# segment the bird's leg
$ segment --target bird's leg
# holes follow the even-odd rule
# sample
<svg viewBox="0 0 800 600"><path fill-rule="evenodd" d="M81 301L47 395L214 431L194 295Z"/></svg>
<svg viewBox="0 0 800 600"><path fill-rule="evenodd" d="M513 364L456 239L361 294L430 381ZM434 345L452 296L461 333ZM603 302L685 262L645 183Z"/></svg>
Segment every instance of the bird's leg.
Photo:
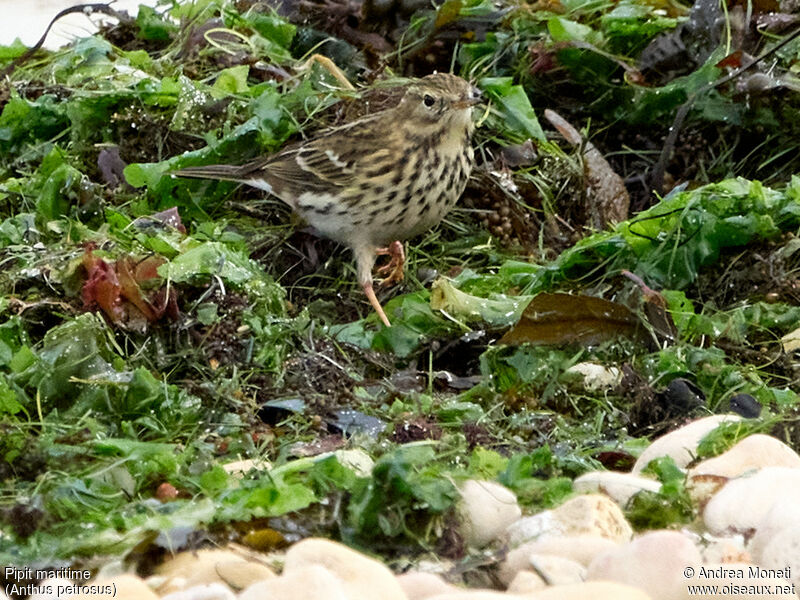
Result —
<svg viewBox="0 0 800 600"><path fill-rule="evenodd" d="M375 294L372 281L362 284L362 288L370 303L385 326L392 327L382 307Z"/></svg>
<svg viewBox="0 0 800 600"><path fill-rule="evenodd" d="M384 325L390 327L391 325L382 307L375 294L373 284L372 269L374 265L376 257L376 252L374 248L368 245L359 245L353 248L356 261L359 281L367 298Z"/></svg>
<svg viewBox="0 0 800 600"><path fill-rule="evenodd" d="M378 273L382 275L389 272L389 275L381 282L381 286L385 286L402 281L404 278L404 270L405 256L403 243L399 241L395 241L385 248L379 248L375 251L377 255L388 255L391 257L389 262L385 265L377 269Z"/></svg>

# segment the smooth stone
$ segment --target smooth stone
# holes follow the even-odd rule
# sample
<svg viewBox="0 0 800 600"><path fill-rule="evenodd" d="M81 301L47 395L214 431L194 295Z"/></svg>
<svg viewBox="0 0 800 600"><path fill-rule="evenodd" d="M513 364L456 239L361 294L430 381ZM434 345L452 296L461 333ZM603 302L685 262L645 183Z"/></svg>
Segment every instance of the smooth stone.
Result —
<svg viewBox="0 0 800 600"><path fill-rule="evenodd" d="M573 491L580 493L601 493L608 496L620 506L624 507L633 496L641 491L648 491L657 493L661 487L661 483L652 479L631 474L609 471L591 471L583 474L573 481Z"/></svg>
<svg viewBox="0 0 800 600"><path fill-rule="evenodd" d="M547 587L547 584L539 575L532 571L521 570L517 572L513 579L507 588L507 593L524 594L538 591Z"/></svg>
<svg viewBox="0 0 800 600"><path fill-rule="evenodd" d="M715 535L726 535L732 533L742 533L747 534L758 527L775 502L783 498L800 498L800 470L788 467L765 467L756 472L729 481L708 501L703 512L703 520L708 530Z"/></svg>
<svg viewBox="0 0 800 600"><path fill-rule="evenodd" d="M792 582L780 577L775 577L758 566L748 563L712 563L694 566L694 576L685 580L687 598L693 597L688 592L688 585L711 587L716 586L716 592L696 597L730 600L746 600L788 599L797 600L797 596L793 589Z"/></svg>
<svg viewBox="0 0 800 600"><path fill-rule="evenodd" d="M767 564L765 552L768 547L772 546L769 552L771 558L781 546L785 546L789 541L791 547L791 540L797 537L800 530L800 499L789 497L784 497L776 500L757 525L755 533L750 540L747 547L755 563L765 566L776 567L772 564ZM792 571L794 577L800 577L800 568ZM796 583L800 584L799 580L793 579ZM787 565L793 565L793 562L788 562ZM800 551L795 555L800 556Z"/></svg>
<svg viewBox="0 0 800 600"><path fill-rule="evenodd" d="M229 462L221 466L229 474L235 477L240 478L252 471L263 472L269 471L272 467L269 461L261 458L254 459L247 459Z"/></svg>
<svg viewBox="0 0 800 600"><path fill-rule="evenodd" d="M349 600L374 600L377 596L384 600L407 600L405 594L393 573L385 565L342 544L321 538L308 538L291 546L285 556L283 575L287 575L298 569L314 565L323 566L340 580L342 588Z"/></svg>
<svg viewBox="0 0 800 600"><path fill-rule="evenodd" d="M239 594L238 600L352 600L345 591L343 584L337 576L321 565L296 566L290 573L284 572L281 576L257 582Z"/></svg>
<svg viewBox="0 0 800 600"><path fill-rule="evenodd" d="M733 478L743 475L749 471L765 467L783 467L800 468L800 456L786 444L771 436L762 434L753 434L743 439L722 454L701 462L689 470L688 474L689 478L699 475L712 475Z"/></svg>
<svg viewBox="0 0 800 600"><path fill-rule="evenodd" d="M737 535L722 537L717 537L705 535L702 540L702 544L700 550L702 557L704 563L715 563L750 562L751 556L745 546L745 542L742 535Z"/></svg>
<svg viewBox="0 0 800 600"><path fill-rule="evenodd" d="M349 449L340 449L333 452L333 455L336 456L339 463L351 469L360 477L370 477L374 465L374 461L370 455L362 449L355 448Z"/></svg>
<svg viewBox="0 0 800 600"><path fill-rule="evenodd" d="M461 496L458 506L458 511L461 518L461 530L464 540L468 546L475 548L481 548L494 541L501 539L510 525L521 518L522 512L517 502L516 495L508 489L501 485L493 482L476 480L467 480L458 487Z"/></svg>
<svg viewBox="0 0 800 600"><path fill-rule="evenodd" d="M579 583L585 580L587 568L577 562L563 557L544 554L531 554L528 558L529 564L533 571L543 579L547 585L563 585L575 583Z"/></svg>
<svg viewBox="0 0 800 600"><path fill-rule="evenodd" d="M243 590L256 582L271 578L276 576L274 572L265 565L247 560L228 560L216 562L216 571L221 580L231 588L237 591Z"/></svg>
<svg viewBox="0 0 800 600"><path fill-rule="evenodd" d="M600 391L615 388L622 382L622 375L620 369L590 362L578 363L566 369L565 373L574 373L582 376L582 385L585 390L590 391Z"/></svg>
<svg viewBox="0 0 800 600"><path fill-rule="evenodd" d="M93 580L83 585L94 586L112 586L115 591L108 593L97 593L81 594L66 596L71 600L159 600L159 596L149 587L143 579L135 575L129 574L123 574L112 577Z"/></svg>
<svg viewBox="0 0 800 600"><path fill-rule="evenodd" d="M162 596L160 600L236 600L236 597L229 587L221 583L212 583L205 585L195 586L187 589Z"/></svg>
<svg viewBox="0 0 800 600"><path fill-rule="evenodd" d="M66 596L58 590L74 586L74 582L70 579L59 577L55 577L42 580L37 585L38 589L42 590L42 593L34 593L29 596L27 600L58 600Z"/></svg>
<svg viewBox="0 0 800 600"><path fill-rule="evenodd" d="M448 583L440 576L434 573L415 571L410 571L397 576L397 581L409 600L424 600L434 595L446 593L459 590L458 588Z"/></svg>
<svg viewBox="0 0 800 600"><path fill-rule="evenodd" d="M427 600L528 600L534 596L531 594L511 594L492 590L478 589L472 589L446 593L432 596Z"/></svg>
<svg viewBox="0 0 800 600"><path fill-rule="evenodd" d="M795 525L781 531L765 544L758 557L758 564L764 568L774 570L784 570L781 576L792 581L795 586L800 587L800 526Z"/></svg>
<svg viewBox="0 0 800 600"><path fill-rule="evenodd" d="M699 474L686 479L686 491L688 492L692 505L696 507L702 512L710 499L726 485L730 481L727 477L707 474Z"/></svg>
<svg viewBox="0 0 800 600"><path fill-rule="evenodd" d="M700 552L690 539L676 531L658 530L641 535L630 542L597 556L588 567L587 580L610 580L640 588L656 600L683 600L686 596L686 581L684 577L684 569L701 564Z"/></svg>
<svg viewBox="0 0 800 600"><path fill-rule="evenodd" d="M647 593L636 587L614 582L602 581L588 582L550 587L544 590L526 596L526 600L653 600Z"/></svg>
<svg viewBox="0 0 800 600"><path fill-rule="evenodd" d="M627 542L632 536L632 530L618 505L605 495L589 494L571 498L555 509L547 510L528 517L523 517L508 528L509 546L515 548L526 542L538 539L546 534L550 536L566 536L585 535L600 536L616 542Z"/></svg>
<svg viewBox="0 0 800 600"><path fill-rule="evenodd" d="M650 461L660 457L671 456L678 467L685 468L694 459L699 442L710 432L717 428L721 423L741 420L740 415L730 414L714 415L698 419L684 426L670 432L656 439L644 450L635 463L631 473L639 475Z"/></svg>
<svg viewBox="0 0 800 600"><path fill-rule="evenodd" d="M500 566L497 574L500 581L505 585L509 585L518 573L531 568L529 557L533 555L546 554L570 559L587 568L595 556L618 546L616 542L599 536L583 535L576 536L546 536L524 544L510 551Z"/></svg>
<svg viewBox="0 0 800 600"><path fill-rule="evenodd" d="M256 559L249 560L238 553L225 549L200 549L202 550L181 552L155 569L155 574L165 578L163 583L156 590L163 595L199 586L214 583L225 583L237 590L245 588L255 582L275 576L274 572Z"/></svg>
<svg viewBox="0 0 800 600"><path fill-rule="evenodd" d="M756 527L756 531L749 543L748 548L754 562L760 566L772 569L782 569L788 567L792 570L785 576L791 580L800 587L800 501L795 497L786 497L776 500Z"/></svg>

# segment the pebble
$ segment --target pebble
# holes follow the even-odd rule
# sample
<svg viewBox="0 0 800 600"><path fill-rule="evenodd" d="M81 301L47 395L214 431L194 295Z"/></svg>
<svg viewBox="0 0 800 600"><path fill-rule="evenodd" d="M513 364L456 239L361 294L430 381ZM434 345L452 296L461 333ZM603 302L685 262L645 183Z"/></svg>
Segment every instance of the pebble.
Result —
<svg viewBox="0 0 800 600"><path fill-rule="evenodd" d="M768 466L775 467L779 466L795 468L800 468L800 456L786 444L771 436L760 434L753 434L741 440L725 452L715 457L702 461L688 471L689 478L699 475L710 475L734 478L753 470Z"/></svg>
<svg viewBox="0 0 800 600"><path fill-rule="evenodd" d="M225 585L220 583L210 583L212 584L195 586L187 589L162 596L160 600L237 600L231 589Z"/></svg>
<svg viewBox="0 0 800 600"><path fill-rule="evenodd" d="M160 594L164 595L203 585L214 583L224 583L237 591L245 588L257 581L274 577L276 573L257 560L257 555L250 559L230 549L200 549L202 550L181 552L155 569L155 573L164 579L157 589Z"/></svg>
<svg viewBox="0 0 800 600"><path fill-rule="evenodd" d="M565 373L574 373L582 376L582 384L585 390L593 392L616 388L622 382L622 374L620 369L590 362L578 363L566 369Z"/></svg>
<svg viewBox="0 0 800 600"><path fill-rule="evenodd" d="M765 467L753 473L728 481L708 502L703 512L703 521L709 532L715 535L726 535L732 533L742 533L747 534L756 529L770 510L775 502L782 498L800 498L800 469L785 467Z"/></svg>
<svg viewBox="0 0 800 600"><path fill-rule="evenodd" d="M222 467L227 473L235 477L240 478L252 471L261 472L265 472L271 470L271 464L267 461L260 458L249 459L234 461L224 464Z"/></svg>
<svg viewBox="0 0 800 600"><path fill-rule="evenodd" d="M544 554L534 554L529 555L528 560L530 566L537 575L548 585L562 585L582 582L586 576L587 568L575 561L563 557Z"/></svg>
<svg viewBox="0 0 800 600"><path fill-rule="evenodd" d="M694 458L697 446L703 437L722 423L741 420L740 415L730 414L714 415L696 420L678 429L672 431L660 437L651 443L642 453L637 460L632 470L632 474L639 474L652 460L664 456L671 456L678 467L683 468L690 464Z"/></svg>
<svg viewBox="0 0 800 600"><path fill-rule="evenodd" d="M627 473L608 471L592 471L583 474L573 481L573 490L579 493L597 492L605 494L623 508L633 496L641 491L659 492L661 483L652 479Z"/></svg>
<svg viewBox="0 0 800 600"><path fill-rule="evenodd" d="M538 539L544 535L568 536L575 535L591 535L603 537L620 543L631 539L632 530L618 505L606 496L598 494L587 494L570 499L555 509L543 511L532 516L522 518L508 528L509 544L512 549L526 542Z"/></svg>
<svg viewBox="0 0 800 600"><path fill-rule="evenodd" d="M55 577L42 580L37 584L37 588L42 592L31 594L28 598L28 600L57 600L64 597L63 593L58 592L60 589L69 588L75 584L72 580L60 577Z"/></svg>
<svg viewBox="0 0 800 600"><path fill-rule="evenodd" d="M451 592L432 596L427 600L529 600L535 597L531 594L522 595L505 593L492 590L478 589L470 589L461 591Z"/></svg>
<svg viewBox="0 0 800 600"><path fill-rule="evenodd" d="M517 572L513 579L507 588L507 592L521 594L525 594L538 591L547 587L547 583L537 574L531 571L522 570Z"/></svg>
<svg viewBox="0 0 800 600"><path fill-rule="evenodd" d="M359 448L353 448L349 449L340 449L333 452L340 464L353 470L358 477L370 477L374 465L374 461L367 452Z"/></svg>
<svg viewBox="0 0 800 600"><path fill-rule="evenodd" d="M459 588L448 583L440 576L436 574L418 571L410 571L397 576L397 580L408 600L424 600L432 596L449 592L455 591Z"/></svg>
<svg viewBox="0 0 800 600"><path fill-rule="evenodd" d="M785 497L776 500L758 524L755 533L750 540L748 548L754 562L766 568L778 568L791 567L789 578L800 587L800 503L797 498Z"/></svg>
<svg viewBox="0 0 800 600"><path fill-rule="evenodd" d="M308 538L291 546L285 556L283 576L291 575L294 571L311 566L323 566L339 580L348 600L373 600L377 598L384 600L406 600L405 593L394 575L385 565L342 544L321 538Z"/></svg>
<svg viewBox="0 0 800 600"><path fill-rule="evenodd" d="M604 537L588 535L578 535L576 536L547 536L521 545L508 553L498 570L498 579L505 585L509 585L514 578L520 573L531 568L529 557L533 555L539 555L544 554L566 558L578 563L584 567L588 567L594 557L604 552L617 547L617 543Z"/></svg>
<svg viewBox="0 0 800 600"><path fill-rule="evenodd" d="M701 556L699 550L689 538L676 531L659 530L646 533L625 544L597 556L588 567L587 580L610 580L640 588L656 600L683 600L686 596L686 581L684 575L685 568L701 564Z"/></svg>
<svg viewBox="0 0 800 600"><path fill-rule="evenodd" d="M321 600L352 600L346 592L343 584L339 578L323 566L319 565L307 565L309 566L296 567L289 572L285 572L280 576L255 583L239 594L238 600Z"/></svg>
<svg viewBox="0 0 800 600"><path fill-rule="evenodd" d="M152 590L142 578L132 574L123 574L107 578L100 578L90 581L84 585L91 586L102 586L100 587L112 586L113 591L109 593L89 593L66 596L71 600L159 600L159 596Z"/></svg>
<svg viewBox="0 0 800 600"><path fill-rule="evenodd" d="M526 600L651 600L650 596L642 590L632 586L614 582L600 581L595 581L576 584L550 587L540 592L530 594L525 596Z"/></svg>
<svg viewBox="0 0 800 600"><path fill-rule="evenodd" d="M800 526L794 525L781 530L765 544L756 557L760 566L767 569L780 570L786 570L783 576L790 580L800 590Z"/></svg>
<svg viewBox="0 0 800 600"><path fill-rule="evenodd" d="M743 535L736 535L721 537L717 537L705 534L701 542L700 550L702 557L704 563L715 563L746 562L750 562L750 554L746 548Z"/></svg>
<svg viewBox="0 0 800 600"><path fill-rule="evenodd" d="M522 512L517 502L515 494L503 486L494 482L474 480L468 480L459 486L461 496L458 508L461 519L461 530L463 538L467 545L474 548L481 548L504 537L507 528L521 518Z"/></svg>

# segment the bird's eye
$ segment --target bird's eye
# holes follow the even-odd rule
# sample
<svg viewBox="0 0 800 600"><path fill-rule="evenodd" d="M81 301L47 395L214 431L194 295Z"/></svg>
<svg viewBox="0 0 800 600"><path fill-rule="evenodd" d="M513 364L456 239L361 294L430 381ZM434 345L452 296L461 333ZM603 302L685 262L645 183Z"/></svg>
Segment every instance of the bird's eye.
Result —
<svg viewBox="0 0 800 600"><path fill-rule="evenodd" d="M435 99L432 95L428 94L426 94L423 98L423 103L428 107L432 107L435 103Z"/></svg>

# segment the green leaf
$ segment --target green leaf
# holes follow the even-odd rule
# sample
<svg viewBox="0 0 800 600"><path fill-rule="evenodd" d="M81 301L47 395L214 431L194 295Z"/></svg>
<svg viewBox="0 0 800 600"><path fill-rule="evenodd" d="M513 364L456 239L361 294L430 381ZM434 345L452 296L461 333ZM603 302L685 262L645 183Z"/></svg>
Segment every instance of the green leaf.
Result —
<svg viewBox="0 0 800 600"><path fill-rule="evenodd" d="M77 205L81 192L81 185L83 181L83 174L73 167L67 164L62 164L46 179L38 196L36 202L37 213L46 221L52 221L68 215L71 206Z"/></svg>
<svg viewBox="0 0 800 600"><path fill-rule="evenodd" d="M633 525L639 530L665 528L672 525L690 522L694 516L694 511L690 497L685 487L685 473L676 465L671 457L659 457L649 463L643 472L654 475L663 483L659 492L641 491L633 496L626 507L626 515Z"/></svg>
<svg viewBox="0 0 800 600"><path fill-rule="evenodd" d="M513 85L511 77L495 77L479 79L478 86L485 91L490 98L497 102L506 119L505 124L509 131L515 134L516 139L532 138L545 143L546 138L523 87L518 85Z"/></svg>
<svg viewBox="0 0 800 600"><path fill-rule="evenodd" d="M169 163L165 162L159 163L134 163L126 166L122 172L128 184L136 188L146 186L149 188L157 187L158 183L170 169Z"/></svg>
<svg viewBox="0 0 800 600"><path fill-rule="evenodd" d="M158 269L159 275L176 283L187 282L194 280L199 276L210 275L218 276L229 283L243 285L255 277L262 278L266 277L260 267L243 252L231 249L219 242L203 242L189 249Z"/></svg>
<svg viewBox="0 0 800 600"><path fill-rule="evenodd" d="M234 94L244 94L248 92L249 88L247 83L247 79L249 72L249 65L238 65L220 71L214 84L211 90L212 96L217 99L221 98Z"/></svg>
<svg viewBox="0 0 800 600"><path fill-rule="evenodd" d="M136 23L139 28L139 37L145 40L156 41L168 41L177 30L177 26L158 14L154 8L141 4L139 7Z"/></svg>
<svg viewBox="0 0 800 600"><path fill-rule="evenodd" d="M17 58L25 53L29 49L18 37L9 45L0 45L0 61L9 61Z"/></svg>
<svg viewBox="0 0 800 600"><path fill-rule="evenodd" d="M285 48L289 48L294 38L296 31L296 26L288 22L275 14L267 14L260 12L250 11L242 17L252 28L265 38Z"/></svg>
<svg viewBox="0 0 800 600"><path fill-rule="evenodd" d="M196 314L198 321L205 325L211 325L219 320L218 307L215 303L205 303L198 306Z"/></svg>
<svg viewBox="0 0 800 600"><path fill-rule="evenodd" d="M6 414L13 415L23 410L23 406L17 401L17 393L10 387L8 382L4 376L0 373L0 417Z"/></svg>
<svg viewBox="0 0 800 600"><path fill-rule="evenodd" d="M562 17L552 17L547 22L548 29L554 42L561 42L578 41L587 42L599 45L602 44L602 35L594 30L590 27Z"/></svg>
<svg viewBox="0 0 800 600"><path fill-rule="evenodd" d="M231 487L231 479L228 473L220 466L216 466L201 475L199 482L200 486L207 495L215 496L219 493Z"/></svg>

